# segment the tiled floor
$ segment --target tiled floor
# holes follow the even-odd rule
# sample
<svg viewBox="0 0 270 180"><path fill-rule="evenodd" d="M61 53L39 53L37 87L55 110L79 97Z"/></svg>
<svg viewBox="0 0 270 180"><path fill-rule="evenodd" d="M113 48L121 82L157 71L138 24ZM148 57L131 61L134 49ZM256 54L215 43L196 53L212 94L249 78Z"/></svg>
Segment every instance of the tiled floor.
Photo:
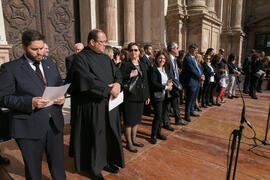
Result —
<svg viewBox="0 0 270 180"><path fill-rule="evenodd" d="M231 132L235 129L239 129L242 106L241 98L229 100L220 107L204 108L200 118L193 118L191 123L187 126L174 126L177 130L173 132L165 130L161 130L168 138L167 142L159 140L155 146L149 143L152 117L144 117L139 129L138 135L139 141L146 145L142 148L138 148L139 152L135 154L129 152L124 149L126 165L126 168L120 170L120 174L110 174L103 172L106 180L166 180L222 180L226 179L228 145ZM248 138L253 137L253 132L245 124L240 148L236 178L245 180L254 179L270 179L270 146L265 146L256 149L252 152L247 150L255 143ZM257 134L257 138L264 139L267 118L270 101L270 92L258 94L259 100L254 100L245 95L246 105L246 118L253 126ZM3 155L11 160L11 165L0 168L0 180L7 180L12 178L17 180L24 179L24 166L20 152L13 140L0 145ZM69 125L66 125L64 138L65 148L65 164L67 179L74 180L82 180L89 179L86 173L77 174L74 169L73 164L73 159L68 157L69 132ZM43 180L51 179L45 157L42 166L43 164ZM67 123L69 116L69 102L67 102L64 108L65 119ZM181 107L181 113L183 116L183 107ZM270 135L268 135L269 140L270 142Z"/></svg>

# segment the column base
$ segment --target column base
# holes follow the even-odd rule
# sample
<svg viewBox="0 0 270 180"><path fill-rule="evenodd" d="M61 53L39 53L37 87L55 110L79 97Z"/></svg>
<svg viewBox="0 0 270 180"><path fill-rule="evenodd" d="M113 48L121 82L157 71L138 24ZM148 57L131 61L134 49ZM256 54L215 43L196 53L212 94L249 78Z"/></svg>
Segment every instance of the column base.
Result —
<svg viewBox="0 0 270 180"><path fill-rule="evenodd" d="M9 61L9 49L13 48L12 47L8 45L0 45L0 65L4 63Z"/></svg>

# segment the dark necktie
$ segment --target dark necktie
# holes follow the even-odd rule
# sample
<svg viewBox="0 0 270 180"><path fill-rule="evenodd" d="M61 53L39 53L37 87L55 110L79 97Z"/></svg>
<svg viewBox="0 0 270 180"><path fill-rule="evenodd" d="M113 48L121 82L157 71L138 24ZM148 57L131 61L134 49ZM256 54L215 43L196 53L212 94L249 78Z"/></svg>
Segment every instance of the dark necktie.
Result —
<svg viewBox="0 0 270 180"><path fill-rule="evenodd" d="M35 61L33 64L36 68L35 72L38 77L43 81L43 84L45 82L41 71L39 67L40 63L39 61Z"/></svg>

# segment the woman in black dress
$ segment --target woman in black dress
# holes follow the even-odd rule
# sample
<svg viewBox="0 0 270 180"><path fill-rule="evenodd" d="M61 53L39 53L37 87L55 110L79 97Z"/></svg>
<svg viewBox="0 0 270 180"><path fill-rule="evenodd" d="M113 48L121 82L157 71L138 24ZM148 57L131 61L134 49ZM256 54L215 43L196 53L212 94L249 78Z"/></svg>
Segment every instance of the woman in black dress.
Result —
<svg viewBox="0 0 270 180"><path fill-rule="evenodd" d="M147 78L147 69L146 64L139 61L139 46L133 42L128 45L129 56L129 60L123 63L120 69L122 73L123 77L123 82L124 86L131 80L135 78L139 78L138 79L134 88L131 92L128 88L125 89L124 96L123 110L125 130L125 136L127 143L126 148L130 151L136 153L137 149L133 146L143 147L144 144L137 142L136 139L138 124L140 125L143 112L144 104L149 104L150 102L149 90Z"/></svg>
<svg viewBox="0 0 270 180"><path fill-rule="evenodd" d="M171 78L169 70L165 67L167 67L169 63L169 59L165 51L159 51L156 56L155 61L155 65L152 70L151 73L151 93L153 101L154 111L155 115L152 124L152 129L151 138L150 142L153 144L156 144L156 138L164 140L168 139L163 135L161 133L161 124L164 114L164 110L168 107L164 107L169 104L167 103L162 103L167 100L165 95L169 93L168 92L172 90L172 81L170 81Z"/></svg>

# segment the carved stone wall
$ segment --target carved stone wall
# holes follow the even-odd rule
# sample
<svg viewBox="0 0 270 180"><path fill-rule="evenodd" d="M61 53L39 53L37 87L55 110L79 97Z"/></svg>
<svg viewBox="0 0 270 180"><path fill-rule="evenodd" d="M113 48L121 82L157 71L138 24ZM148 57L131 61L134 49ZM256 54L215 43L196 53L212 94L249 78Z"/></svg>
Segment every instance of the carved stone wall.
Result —
<svg viewBox="0 0 270 180"><path fill-rule="evenodd" d="M11 60L19 58L23 54L23 50L21 47L21 36L24 31L28 29L34 29L39 31L45 35L46 39L50 49L50 55L52 59L56 62L59 68L62 78L65 78L65 65L64 61L66 57L73 53L73 46L75 37L73 7L73 1L69 0L45 0L47 1L39 0L2 0L3 11L8 44L12 45L9 55Z"/></svg>

